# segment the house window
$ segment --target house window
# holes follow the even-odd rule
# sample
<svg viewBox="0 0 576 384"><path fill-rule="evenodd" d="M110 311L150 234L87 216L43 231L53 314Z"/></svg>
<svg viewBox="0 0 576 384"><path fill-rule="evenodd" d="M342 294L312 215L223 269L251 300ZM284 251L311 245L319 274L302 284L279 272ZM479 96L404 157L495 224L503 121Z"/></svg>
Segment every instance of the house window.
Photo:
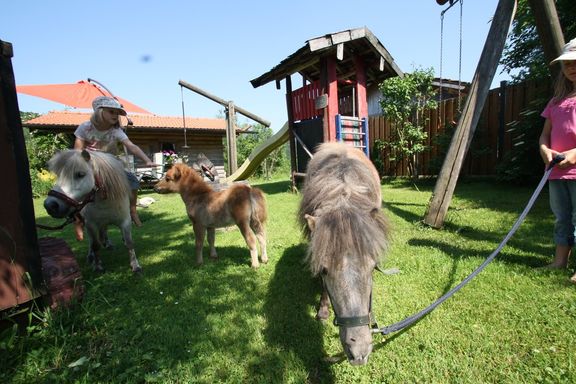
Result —
<svg viewBox="0 0 576 384"><path fill-rule="evenodd" d="M162 152L170 152L168 151L176 152L176 149L174 144L172 143L163 143L161 144Z"/></svg>

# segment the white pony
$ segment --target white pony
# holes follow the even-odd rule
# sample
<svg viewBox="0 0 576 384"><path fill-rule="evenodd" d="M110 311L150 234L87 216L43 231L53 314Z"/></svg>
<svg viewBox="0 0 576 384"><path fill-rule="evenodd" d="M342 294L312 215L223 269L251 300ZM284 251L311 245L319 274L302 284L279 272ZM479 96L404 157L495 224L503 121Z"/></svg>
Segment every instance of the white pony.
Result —
<svg viewBox="0 0 576 384"><path fill-rule="evenodd" d="M49 169L57 175L57 180L44 202L44 206L49 215L56 218L72 217L80 214L84 218L90 241L88 256L88 261L96 272L104 271L100 257L99 252L106 240L107 225L114 225L120 228L125 245L129 252L131 268L133 272L140 272L141 268L136 257L131 231L131 220L129 208L130 187L122 163L115 157L109 153L81 150L66 150L58 153L52 157L48 164Z"/></svg>

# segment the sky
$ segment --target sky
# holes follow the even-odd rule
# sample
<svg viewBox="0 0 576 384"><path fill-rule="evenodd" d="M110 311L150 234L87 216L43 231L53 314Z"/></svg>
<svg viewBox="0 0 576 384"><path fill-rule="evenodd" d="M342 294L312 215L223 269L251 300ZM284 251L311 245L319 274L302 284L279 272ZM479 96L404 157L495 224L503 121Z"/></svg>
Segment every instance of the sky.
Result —
<svg viewBox="0 0 576 384"><path fill-rule="evenodd" d="M279 91L273 82L254 89L249 81L267 72L287 57L305 45L307 40L343 30L366 27L380 40L403 72L432 68L437 76L449 79L470 82L473 77L499 0L463 0L446 11L441 35L441 13L448 5L440 6L435 0L382 0L328 1L320 0L262 1L188 1L102 0L89 2L80 0L20 0L3 2L0 39L13 45L12 64L17 85L73 83L89 78L97 80L116 95L160 116L183 116L189 117L208 118L223 117L223 106L199 94L179 86L178 81L182 80L271 122L274 133L286 122L285 81ZM20 111L44 113L54 110L72 110L66 106L28 95L17 94ZM491 89L510 77L498 67ZM238 123L254 123L239 114ZM292 83L302 84L299 76Z"/></svg>

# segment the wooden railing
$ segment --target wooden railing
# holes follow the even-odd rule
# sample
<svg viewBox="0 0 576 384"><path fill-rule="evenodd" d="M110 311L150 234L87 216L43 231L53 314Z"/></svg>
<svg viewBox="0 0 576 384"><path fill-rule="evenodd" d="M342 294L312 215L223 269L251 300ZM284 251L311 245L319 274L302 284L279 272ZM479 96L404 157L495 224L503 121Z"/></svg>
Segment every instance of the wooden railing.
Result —
<svg viewBox="0 0 576 384"><path fill-rule="evenodd" d="M320 109L318 111L315 107L315 101L318 96L320 96L320 91L319 82L315 81L292 92L292 104L294 121L304 120L314 118L319 116L324 112Z"/></svg>

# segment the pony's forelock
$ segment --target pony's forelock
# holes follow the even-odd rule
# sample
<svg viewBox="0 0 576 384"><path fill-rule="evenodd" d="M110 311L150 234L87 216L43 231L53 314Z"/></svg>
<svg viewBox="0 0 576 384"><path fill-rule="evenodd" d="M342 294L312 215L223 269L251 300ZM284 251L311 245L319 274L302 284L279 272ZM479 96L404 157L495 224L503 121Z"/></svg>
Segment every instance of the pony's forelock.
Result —
<svg viewBox="0 0 576 384"><path fill-rule="evenodd" d="M327 211L316 217L314 230L310 235L310 241L306 260L309 265L311 272L315 275L319 274L324 268L331 270L338 268L343 260L343 253L347 253L347 257L355 258L357 266L371 267L380 261L388 246L389 223L381 211L368 211L360 210L350 206Z"/></svg>
<svg viewBox="0 0 576 384"><path fill-rule="evenodd" d="M323 268L332 269L337 268L343 262L343 252L358 258L358 265L372 265L378 263L388 244L389 227L387 219L380 208L381 202L379 180L375 178L371 165L368 160L364 161L349 155L345 147L332 145L323 145L309 164L298 215L303 233L310 241L306 260L313 274L319 274ZM313 232L308 226L305 218L306 214L316 217Z"/></svg>

